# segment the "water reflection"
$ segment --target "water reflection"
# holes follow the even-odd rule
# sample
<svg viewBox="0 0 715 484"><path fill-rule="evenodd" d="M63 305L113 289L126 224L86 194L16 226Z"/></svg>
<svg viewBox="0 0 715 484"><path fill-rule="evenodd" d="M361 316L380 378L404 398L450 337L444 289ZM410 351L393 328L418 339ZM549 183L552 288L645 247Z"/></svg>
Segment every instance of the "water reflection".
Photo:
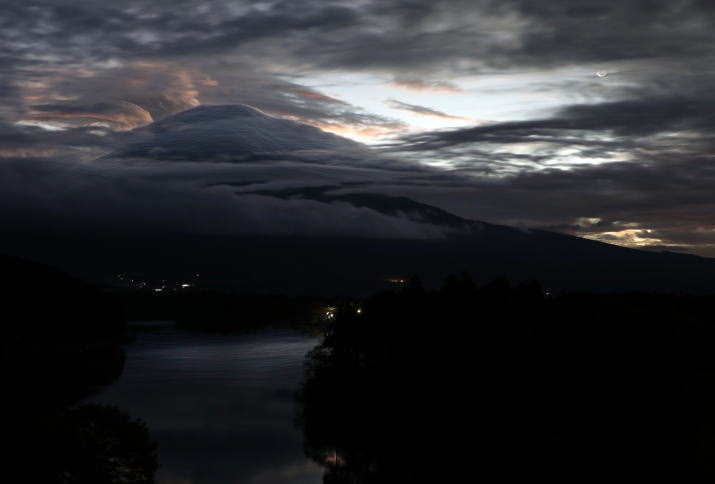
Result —
<svg viewBox="0 0 715 484"><path fill-rule="evenodd" d="M153 438L159 442L160 468L156 476L159 483L174 484L190 482L204 484L233 482L252 483L321 483L322 469L304 456L301 433L295 426L295 394L303 377L303 357L317 343L313 337L287 330L264 330L242 335L216 335L185 332L169 326L138 332L136 341L127 347L127 364L120 380L94 397L94 401L118 405L148 423Z"/></svg>

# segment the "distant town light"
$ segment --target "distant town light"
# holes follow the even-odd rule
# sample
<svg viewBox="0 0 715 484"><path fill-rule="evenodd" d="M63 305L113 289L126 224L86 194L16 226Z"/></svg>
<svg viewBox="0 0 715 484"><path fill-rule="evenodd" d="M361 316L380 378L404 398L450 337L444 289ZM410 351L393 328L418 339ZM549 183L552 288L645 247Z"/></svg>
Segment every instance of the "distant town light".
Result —
<svg viewBox="0 0 715 484"><path fill-rule="evenodd" d="M163 288L154 288L154 292L162 292L163 290Z"/></svg>

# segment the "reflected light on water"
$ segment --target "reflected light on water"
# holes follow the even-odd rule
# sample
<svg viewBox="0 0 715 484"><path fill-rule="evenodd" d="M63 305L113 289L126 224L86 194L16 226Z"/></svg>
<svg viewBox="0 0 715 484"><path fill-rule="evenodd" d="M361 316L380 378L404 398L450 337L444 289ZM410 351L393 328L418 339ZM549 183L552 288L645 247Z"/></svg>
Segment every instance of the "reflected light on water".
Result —
<svg viewBox="0 0 715 484"><path fill-rule="evenodd" d="M199 483L204 484L223 484L227 482L305 484L322 482L323 469L304 456L301 431L294 426L295 394L302 380L304 355L317 343L314 337L288 330L264 330L242 335L215 335L185 332L168 326L137 332L137 341L127 346L127 364L121 379L93 399L119 406L147 422L152 436L159 444L159 469L156 480L160 484Z"/></svg>

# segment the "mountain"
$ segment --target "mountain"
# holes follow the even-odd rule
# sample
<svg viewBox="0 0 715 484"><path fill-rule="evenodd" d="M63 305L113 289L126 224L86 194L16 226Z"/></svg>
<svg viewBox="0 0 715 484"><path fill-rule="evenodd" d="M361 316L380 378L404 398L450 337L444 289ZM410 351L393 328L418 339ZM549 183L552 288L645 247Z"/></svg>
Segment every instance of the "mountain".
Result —
<svg viewBox="0 0 715 484"><path fill-rule="evenodd" d="M447 274L465 271L481 282L502 275L515 280L540 280L550 290L642 290L714 292L715 288L715 260L683 254L641 251L547 231L512 228L463 218L405 195L412 188L445 182L446 187L462 182L447 173L376 152L360 144L290 120L274 118L249 106L199 106L123 135L124 142L95 163L58 171L52 163L31 177L32 161L23 164L6 192L16 194L3 205L14 209L0 213L5 230L0 242L0 252L51 264L92 281L116 281L117 274L141 274L146 281L180 280L190 274L201 274L199 285L267 292L334 294L366 294L418 273L428 285L440 283Z"/></svg>
<svg viewBox="0 0 715 484"><path fill-rule="evenodd" d="M54 264L87 279L110 281L118 273L142 274L146 279L179 281L193 273L201 273L200 286L267 292L365 295L385 287L396 286L389 279L403 279L418 273L427 285L437 285L450 273L468 272L478 281L485 282L495 277L506 276L513 280L540 280L547 290L625 291L630 290L711 292L715 289L715 260L690 255L636 250L542 230L525 230L462 219L463 229L450 231L444 238L424 239L252 234L202 234L155 232L101 232L49 233L27 238L6 237L0 244L3 250ZM365 203L379 202L381 210L395 211L405 209L406 199L371 196L365 198L351 197ZM429 207L422 217L432 217L440 209ZM449 214L445 217L450 224L460 218Z"/></svg>

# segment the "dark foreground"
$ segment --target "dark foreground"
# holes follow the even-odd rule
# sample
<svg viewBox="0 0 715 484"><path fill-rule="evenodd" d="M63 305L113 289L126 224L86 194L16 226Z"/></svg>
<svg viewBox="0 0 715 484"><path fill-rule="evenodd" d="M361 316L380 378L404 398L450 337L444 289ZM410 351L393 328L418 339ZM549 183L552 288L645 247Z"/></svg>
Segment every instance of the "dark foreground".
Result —
<svg viewBox="0 0 715 484"><path fill-rule="evenodd" d="M554 482L711 482L715 476L715 333L713 298L647 294L546 296L537 284L512 288L498 281L477 290L469 279L451 278L441 291L426 292L414 285L400 293L382 294L359 306L342 307L323 343L310 354L302 401L307 453L326 466L325 483L410 482L519 482L538 480Z"/></svg>
<svg viewBox="0 0 715 484"><path fill-rule="evenodd" d="M499 280L478 288L464 275L449 278L441 290L425 291L417 283L361 301L344 301L323 315L329 325L323 341L306 357L305 380L297 396L296 415L307 456L325 468L324 483L380 483L547 480L551 482L710 482L715 476L715 298L704 295L626 293L622 294L548 294L537 284L511 285ZM49 268L19 263L5 266L6 279L1 292L4 435L9 447L2 482L83 483L154 483L162 462L156 439L162 432L127 412L127 401L105 401L121 407L87 402L90 396L118 379L125 366L125 315L126 311L162 311L179 303L190 330L210 330L217 342L227 330L254 328L250 316L271 307L271 317L293 319L304 310L313 311L315 301L262 297L201 294L160 299L160 304L105 294ZM222 380L229 395L236 375L233 369L212 384L221 411L210 415L225 415L224 441L241 438L229 423L240 421L250 403L221 398ZM201 468L216 457L201 440L173 438L170 443ZM211 407L187 405L184 397L157 388L156 400L198 414ZM250 442L236 448L256 450L264 440L260 429L254 429ZM226 370L227 359L222 356L214 364ZM177 389L186 374L175 372ZM195 381L196 389L207 383L203 376ZM221 355L219 343L207 353ZM177 429L190 419L176 418ZM221 428L223 417L210 421ZM191 467L183 475L198 476ZM247 458L236 454L236 463Z"/></svg>

